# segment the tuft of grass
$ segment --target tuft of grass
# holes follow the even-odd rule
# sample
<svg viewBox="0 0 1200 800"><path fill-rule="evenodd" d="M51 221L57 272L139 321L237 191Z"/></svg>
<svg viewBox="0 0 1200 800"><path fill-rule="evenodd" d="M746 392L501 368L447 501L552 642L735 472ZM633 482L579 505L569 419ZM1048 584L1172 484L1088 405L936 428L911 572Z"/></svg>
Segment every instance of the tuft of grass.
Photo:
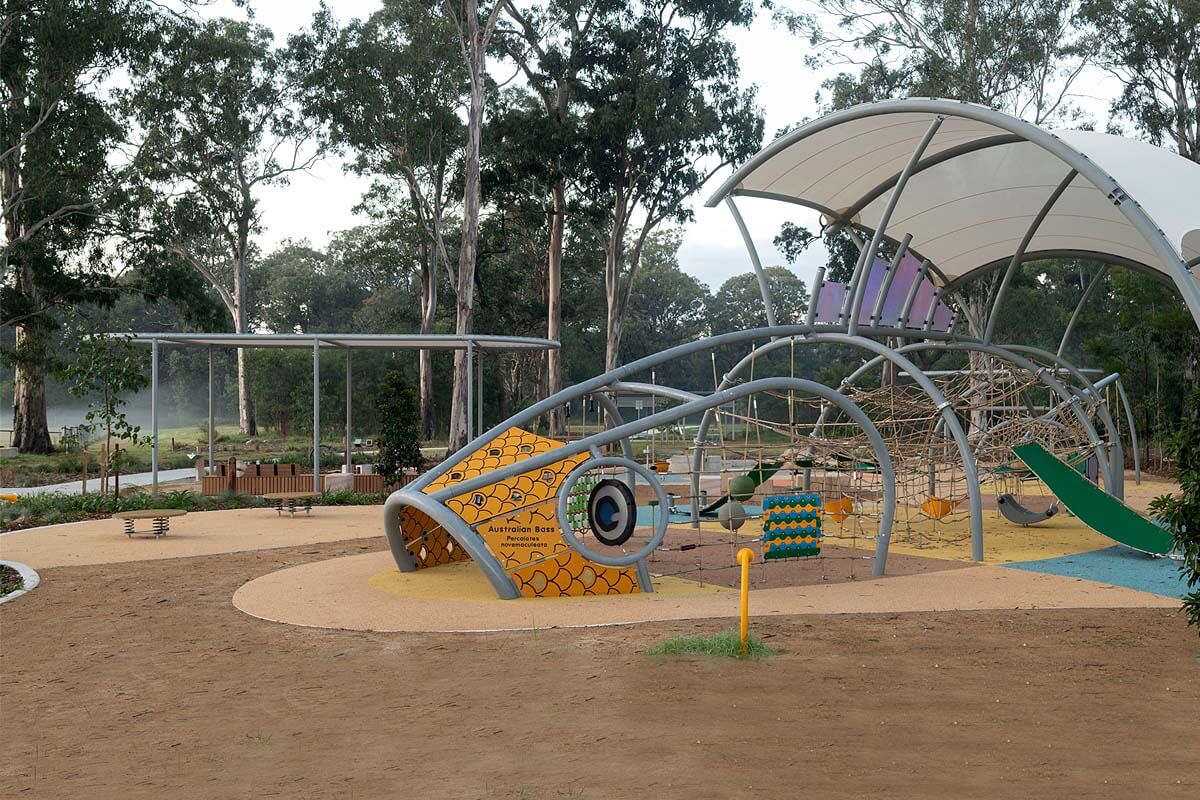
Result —
<svg viewBox="0 0 1200 800"><path fill-rule="evenodd" d="M684 655L699 655L719 657L761 659L773 654L772 649L752 635L748 639L748 654L741 653L741 644L738 632L730 630L707 636L692 636L676 635L649 648L647 654L653 656Z"/></svg>

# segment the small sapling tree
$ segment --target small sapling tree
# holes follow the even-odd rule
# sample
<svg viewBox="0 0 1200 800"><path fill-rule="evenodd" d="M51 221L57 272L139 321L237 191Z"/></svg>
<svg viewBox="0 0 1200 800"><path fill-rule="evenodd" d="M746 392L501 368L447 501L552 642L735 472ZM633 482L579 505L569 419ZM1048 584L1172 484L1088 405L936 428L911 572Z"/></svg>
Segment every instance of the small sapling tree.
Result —
<svg viewBox="0 0 1200 800"><path fill-rule="evenodd" d="M130 335L105 335L84 331L75 341L75 360L61 368L61 375L69 383L71 395L89 402L83 427L90 433L100 430L104 432L105 454L113 454L113 439L130 442L135 445L142 441L140 427L130 423L124 410L125 396L144 388L150 383L146 373L146 353L138 348Z"/></svg>
<svg viewBox="0 0 1200 800"><path fill-rule="evenodd" d="M393 369L383 377L376 398L376 408L379 421L379 433L378 438L379 452L377 468L379 472L390 485L400 482L405 468L422 468L423 462L420 447L420 417L415 397L402 372Z"/></svg>

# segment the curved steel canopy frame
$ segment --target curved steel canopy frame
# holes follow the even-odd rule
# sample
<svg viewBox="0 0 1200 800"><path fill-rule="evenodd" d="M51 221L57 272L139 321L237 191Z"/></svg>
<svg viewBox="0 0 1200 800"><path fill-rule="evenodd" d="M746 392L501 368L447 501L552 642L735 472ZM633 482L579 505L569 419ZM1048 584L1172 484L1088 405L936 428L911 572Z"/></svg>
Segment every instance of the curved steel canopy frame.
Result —
<svg viewBox="0 0 1200 800"><path fill-rule="evenodd" d="M894 470L884 440L866 414L851 400L830 387L807 379L777 377L755 380L702 397L693 395L682 404L533 456L489 473L428 493L420 491L428 482L418 486L416 482L391 494L384 504L385 532L394 559L400 571L413 571L417 566L405 544L398 514L407 506L422 511L443 527L476 561L501 599L514 599L520 596L515 583L488 549L479 534L445 506L446 500L586 452L599 453L599 448L699 412L764 391L797 391L811 394L837 406L865 431L880 467L883 495L873 570L880 577L885 569L896 503ZM442 464L455 464L455 459Z"/></svg>
<svg viewBox="0 0 1200 800"><path fill-rule="evenodd" d="M798 141L850 121L889 114L919 113L968 119L993 126L1022 140L1035 144L1055 156L1111 199L1163 263L1165 270L1156 270L1167 275L1176 286L1196 324L1200 328L1200 282L1189 272L1189 267L1140 204L1116 181L1085 155L1048 131L999 111L982 106L958 101L930 98L911 98L862 105L827 115L787 133L775 140L733 173L705 203L711 208L732 195L742 194L737 185L755 169ZM902 173L887 181L880 195L902 180ZM956 282L977 271L978 267L956 278ZM852 207L864 206L870 202L861 200ZM834 215L844 223L846 217Z"/></svg>

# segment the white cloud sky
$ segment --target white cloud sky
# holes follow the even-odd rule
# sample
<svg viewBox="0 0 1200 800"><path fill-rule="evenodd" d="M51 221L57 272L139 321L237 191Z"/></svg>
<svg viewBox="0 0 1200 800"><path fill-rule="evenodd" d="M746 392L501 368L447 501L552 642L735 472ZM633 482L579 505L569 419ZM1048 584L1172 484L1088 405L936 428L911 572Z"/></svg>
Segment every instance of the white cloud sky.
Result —
<svg viewBox="0 0 1200 800"><path fill-rule="evenodd" d="M759 103L765 112L767 140L780 129L818 115L816 96L822 80L834 71L815 72L804 65L807 42L773 26L768 16L762 13L749 29L732 31L731 37L739 50L743 83L757 85ZM307 239L322 247L332 233L365 221L352 211L370 181L343 172L341 160L330 158L315 165L307 174L295 175L288 186L268 187L261 192L264 231L258 242L267 251L285 239ZM704 200L730 172L725 169L691 201L696 219L685 228L680 258L682 268L715 290L724 280L752 268L739 233L726 208L703 208ZM764 265L786 263L771 242L786 219L817 231L817 213L771 201L740 199L739 205ZM279 43L308 24L320 0L261 0L253 6L256 21L273 29ZM1076 99L1102 128L1112 87L1106 75L1098 73L1079 83L1088 86L1093 96ZM340 20L368 15L379 6L378 0L336 0L330 3ZM825 256L818 246L812 248L793 269L808 283ZM226 0L221 0L208 13L240 17L245 13Z"/></svg>

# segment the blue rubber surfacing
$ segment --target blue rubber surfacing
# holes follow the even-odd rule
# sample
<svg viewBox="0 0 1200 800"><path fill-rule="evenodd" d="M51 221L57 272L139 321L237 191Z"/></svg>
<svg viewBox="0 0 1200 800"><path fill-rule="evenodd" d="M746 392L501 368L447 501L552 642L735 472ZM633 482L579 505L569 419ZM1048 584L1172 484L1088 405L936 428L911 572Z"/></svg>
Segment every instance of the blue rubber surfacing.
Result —
<svg viewBox="0 0 1200 800"><path fill-rule="evenodd" d="M1174 598L1182 598L1188 591L1179 568L1180 562L1169 558L1155 558L1121 545L1103 549L1039 560L1001 565L1011 568L1095 581Z"/></svg>

